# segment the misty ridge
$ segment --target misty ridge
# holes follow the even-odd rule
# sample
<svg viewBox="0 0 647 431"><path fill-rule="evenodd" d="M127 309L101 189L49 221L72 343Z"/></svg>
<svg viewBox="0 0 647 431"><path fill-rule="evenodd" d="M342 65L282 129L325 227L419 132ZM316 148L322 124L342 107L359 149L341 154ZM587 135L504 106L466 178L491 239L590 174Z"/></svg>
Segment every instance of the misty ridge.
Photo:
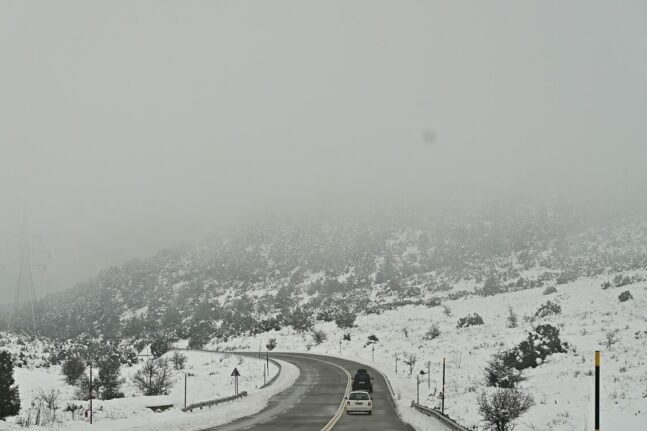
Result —
<svg viewBox="0 0 647 431"><path fill-rule="evenodd" d="M66 291L46 296L36 303L37 326L41 335L61 339L132 340L139 343L161 338L171 340L188 339L191 346L200 347L213 338L223 341L245 334L255 334L288 326L308 331L317 320L330 321L347 316L373 314L409 304L435 307L468 295L489 295L562 285L587 277L608 275L609 283L621 285L645 281L632 278L633 271L647 267L647 217L630 209L605 214L568 205L533 205L480 208L454 213L385 210L362 217L322 215L305 219L283 219L249 224L201 243L167 249L149 258L137 259L106 270ZM14 323L25 332L30 332L31 311L27 303Z"/></svg>

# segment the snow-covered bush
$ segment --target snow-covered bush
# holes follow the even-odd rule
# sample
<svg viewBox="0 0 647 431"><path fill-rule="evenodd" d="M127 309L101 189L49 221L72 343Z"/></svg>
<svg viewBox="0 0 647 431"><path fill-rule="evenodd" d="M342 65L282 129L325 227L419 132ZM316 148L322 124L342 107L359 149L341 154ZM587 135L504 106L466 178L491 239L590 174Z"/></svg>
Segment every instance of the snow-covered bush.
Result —
<svg viewBox="0 0 647 431"><path fill-rule="evenodd" d="M347 309L342 309L336 314L334 319L336 324L340 329L351 328L354 326L357 315L353 312Z"/></svg>
<svg viewBox="0 0 647 431"><path fill-rule="evenodd" d="M632 294L628 291L623 291L618 297L619 301L621 302L625 302L633 298Z"/></svg>
<svg viewBox="0 0 647 431"><path fill-rule="evenodd" d="M541 305L535 313L535 317L542 318L552 315L556 315L561 313L561 306L556 303L551 301L547 301L547 302Z"/></svg>
<svg viewBox="0 0 647 431"><path fill-rule="evenodd" d="M557 292L557 288L554 286L549 286L543 291L543 295L549 295Z"/></svg>
<svg viewBox="0 0 647 431"><path fill-rule="evenodd" d="M440 334L440 329L439 329L437 324L433 324L423 337L423 339L428 341L436 338L441 335Z"/></svg>
<svg viewBox="0 0 647 431"><path fill-rule="evenodd" d="M267 342L266 347L268 351L272 351L277 346L277 342L276 338L271 338L268 340L268 344Z"/></svg>
<svg viewBox="0 0 647 431"><path fill-rule="evenodd" d="M314 330L312 334L312 338L315 345L319 345L326 341L327 339L327 334L322 330Z"/></svg>
<svg viewBox="0 0 647 431"><path fill-rule="evenodd" d="M488 362L485 369L485 380L487 386L491 386L505 388L514 388L517 384L523 380L522 372L515 367L516 352L512 350L510 351L501 351L494 354Z"/></svg>
<svg viewBox="0 0 647 431"><path fill-rule="evenodd" d="M545 324L535 327L534 332L528 333L527 339L523 341L510 352L514 360L514 367L519 370L530 368L534 368L541 364L547 357L555 353L561 353L566 352L567 344L562 342L559 337L559 329L551 325Z"/></svg>
<svg viewBox="0 0 647 431"><path fill-rule="evenodd" d="M467 316L460 318L457 324L457 328L460 328L484 324L483 318L477 313L471 313L473 314L468 314Z"/></svg>
<svg viewBox="0 0 647 431"><path fill-rule="evenodd" d="M478 406L483 420L487 425L488 429L495 431L512 431L518 418L529 409L534 403L532 396L515 389L498 388L488 392L482 390L477 397Z"/></svg>

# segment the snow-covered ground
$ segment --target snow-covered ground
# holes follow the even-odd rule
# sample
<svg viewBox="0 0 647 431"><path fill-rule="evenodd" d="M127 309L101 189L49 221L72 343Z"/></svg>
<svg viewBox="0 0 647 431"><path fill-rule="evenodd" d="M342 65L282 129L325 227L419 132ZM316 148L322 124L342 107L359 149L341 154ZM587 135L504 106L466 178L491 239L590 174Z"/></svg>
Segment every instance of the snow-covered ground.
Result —
<svg viewBox="0 0 647 431"><path fill-rule="evenodd" d="M519 421L517 431L569 431L593 428L594 350L602 350L601 419L605 429L646 429L647 419L647 299L647 288L644 282L618 288L600 289L608 275L557 286L557 293L544 296L542 288L488 297L472 297L443 302L451 311L451 316L446 315L444 307L406 306L378 315L359 316L353 330L341 330L333 323L318 322L316 328L327 332L328 340L310 349L312 353L339 355L339 342L345 332L351 332L352 340L342 342L342 356L373 365L384 372L393 384L402 416L419 430L429 430L430 419L413 410L409 403L416 398L416 375L421 370L427 371L427 361L431 372L430 386L425 379L420 388L421 403L433 406L439 406L438 394L441 390L442 359L446 357L446 412L465 426L482 426L476 405L476 395L483 387L484 366L492 354L503 348L510 348L523 340L534 326L541 323L549 323L561 329L560 337L570 345L569 352L550 356L542 366L525 371L527 378L521 386L534 396L535 404ZM263 334L259 337L240 337L218 346L222 348L253 348L271 338L277 338L277 351L307 351L307 344L314 344L310 334L300 335L288 327L280 331ZM531 319L538 307L548 300L560 303L562 313L543 319ZM477 311L483 318L486 324L460 329L456 327L458 318ZM402 359L404 353L416 354L417 362L411 376ZM511 329L507 326L508 306L519 316L519 326ZM434 340L425 340L424 335L435 322L442 333ZM380 340L375 346L375 362L372 361L372 345L365 345L370 334L376 335ZM618 295L628 289L635 299L620 303ZM614 334L615 342L607 346L607 335L610 331ZM399 357L397 374L395 368L395 354Z"/></svg>
<svg viewBox="0 0 647 431"><path fill-rule="evenodd" d="M57 412L61 422L53 426L58 429L75 430L91 429L96 430L193 430L228 422L257 411L265 407L270 397L290 386L298 378L299 371L295 366L282 362L282 370L276 382L269 387L259 390L264 381L263 372L265 361L230 354L190 351L182 351L187 357L186 369L176 372L174 377L175 383L168 396L143 397L132 382L132 377L141 365L129 368L122 368L124 398L105 401L94 400L94 424L90 426L86 419L78 416L73 421L70 413ZM60 406L63 410L67 404L82 404L85 408L90 403L76 400L74 396L76 388L67 384L60 372L60 365L47 368L15 368L14 377L20 389L22 407L29 406L40 390L47 391L54 389L61 391ZM234 395L232 371L235 367L240 371L239 390L248 392L248 397L212 407L185 413L180 410L184 403L184 373L187 373L187 404ZM147 406L173 403L174 408L160 413L153 413ZM24 429L15 424L15 418L9 418L7 423L0 422L0 430L11 429ZM270 377L276 374L278 368L270 362ZM28 429L39 429L44 428L32 426ZM171 356L171 351L164 356Z"/></svg>

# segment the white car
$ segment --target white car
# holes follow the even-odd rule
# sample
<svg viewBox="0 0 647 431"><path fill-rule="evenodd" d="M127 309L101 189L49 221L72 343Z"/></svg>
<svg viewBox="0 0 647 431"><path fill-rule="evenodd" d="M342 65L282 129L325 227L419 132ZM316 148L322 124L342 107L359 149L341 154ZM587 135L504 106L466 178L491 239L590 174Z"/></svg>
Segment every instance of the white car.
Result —
<svg viewBox="0 0 647 431"><path fill-rule="evenodd" d="M366 412L370 415L372 414L373 402L370 395L368 391L352 391L346 399L346 405L345 409L348 414L355 412Z"/></svg>

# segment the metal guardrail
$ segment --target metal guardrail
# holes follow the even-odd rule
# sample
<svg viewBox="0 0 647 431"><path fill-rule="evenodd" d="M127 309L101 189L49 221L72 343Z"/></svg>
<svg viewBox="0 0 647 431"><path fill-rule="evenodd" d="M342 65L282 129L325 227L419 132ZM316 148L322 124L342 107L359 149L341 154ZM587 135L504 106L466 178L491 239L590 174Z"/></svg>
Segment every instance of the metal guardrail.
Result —
<svg viewBox="0 0 647 431"><path fill-rule="evenodd" d="M204 407L211 407L218 404L225 402L231 401L237 399L247 396L247 391L242 391L237 395L211 400L190 404L180 410L184 412L188 411L192 411L195 409L201 409Z"/></svg>
<svg viewBox="0 0 647 431"><path fill-rule="evenodd" d="M412 400L411 406L418 411L428 416L433 417L455 431L470 431L469 429L457 423L457 422L445 415L435 409L419 404Z"/></svg>

